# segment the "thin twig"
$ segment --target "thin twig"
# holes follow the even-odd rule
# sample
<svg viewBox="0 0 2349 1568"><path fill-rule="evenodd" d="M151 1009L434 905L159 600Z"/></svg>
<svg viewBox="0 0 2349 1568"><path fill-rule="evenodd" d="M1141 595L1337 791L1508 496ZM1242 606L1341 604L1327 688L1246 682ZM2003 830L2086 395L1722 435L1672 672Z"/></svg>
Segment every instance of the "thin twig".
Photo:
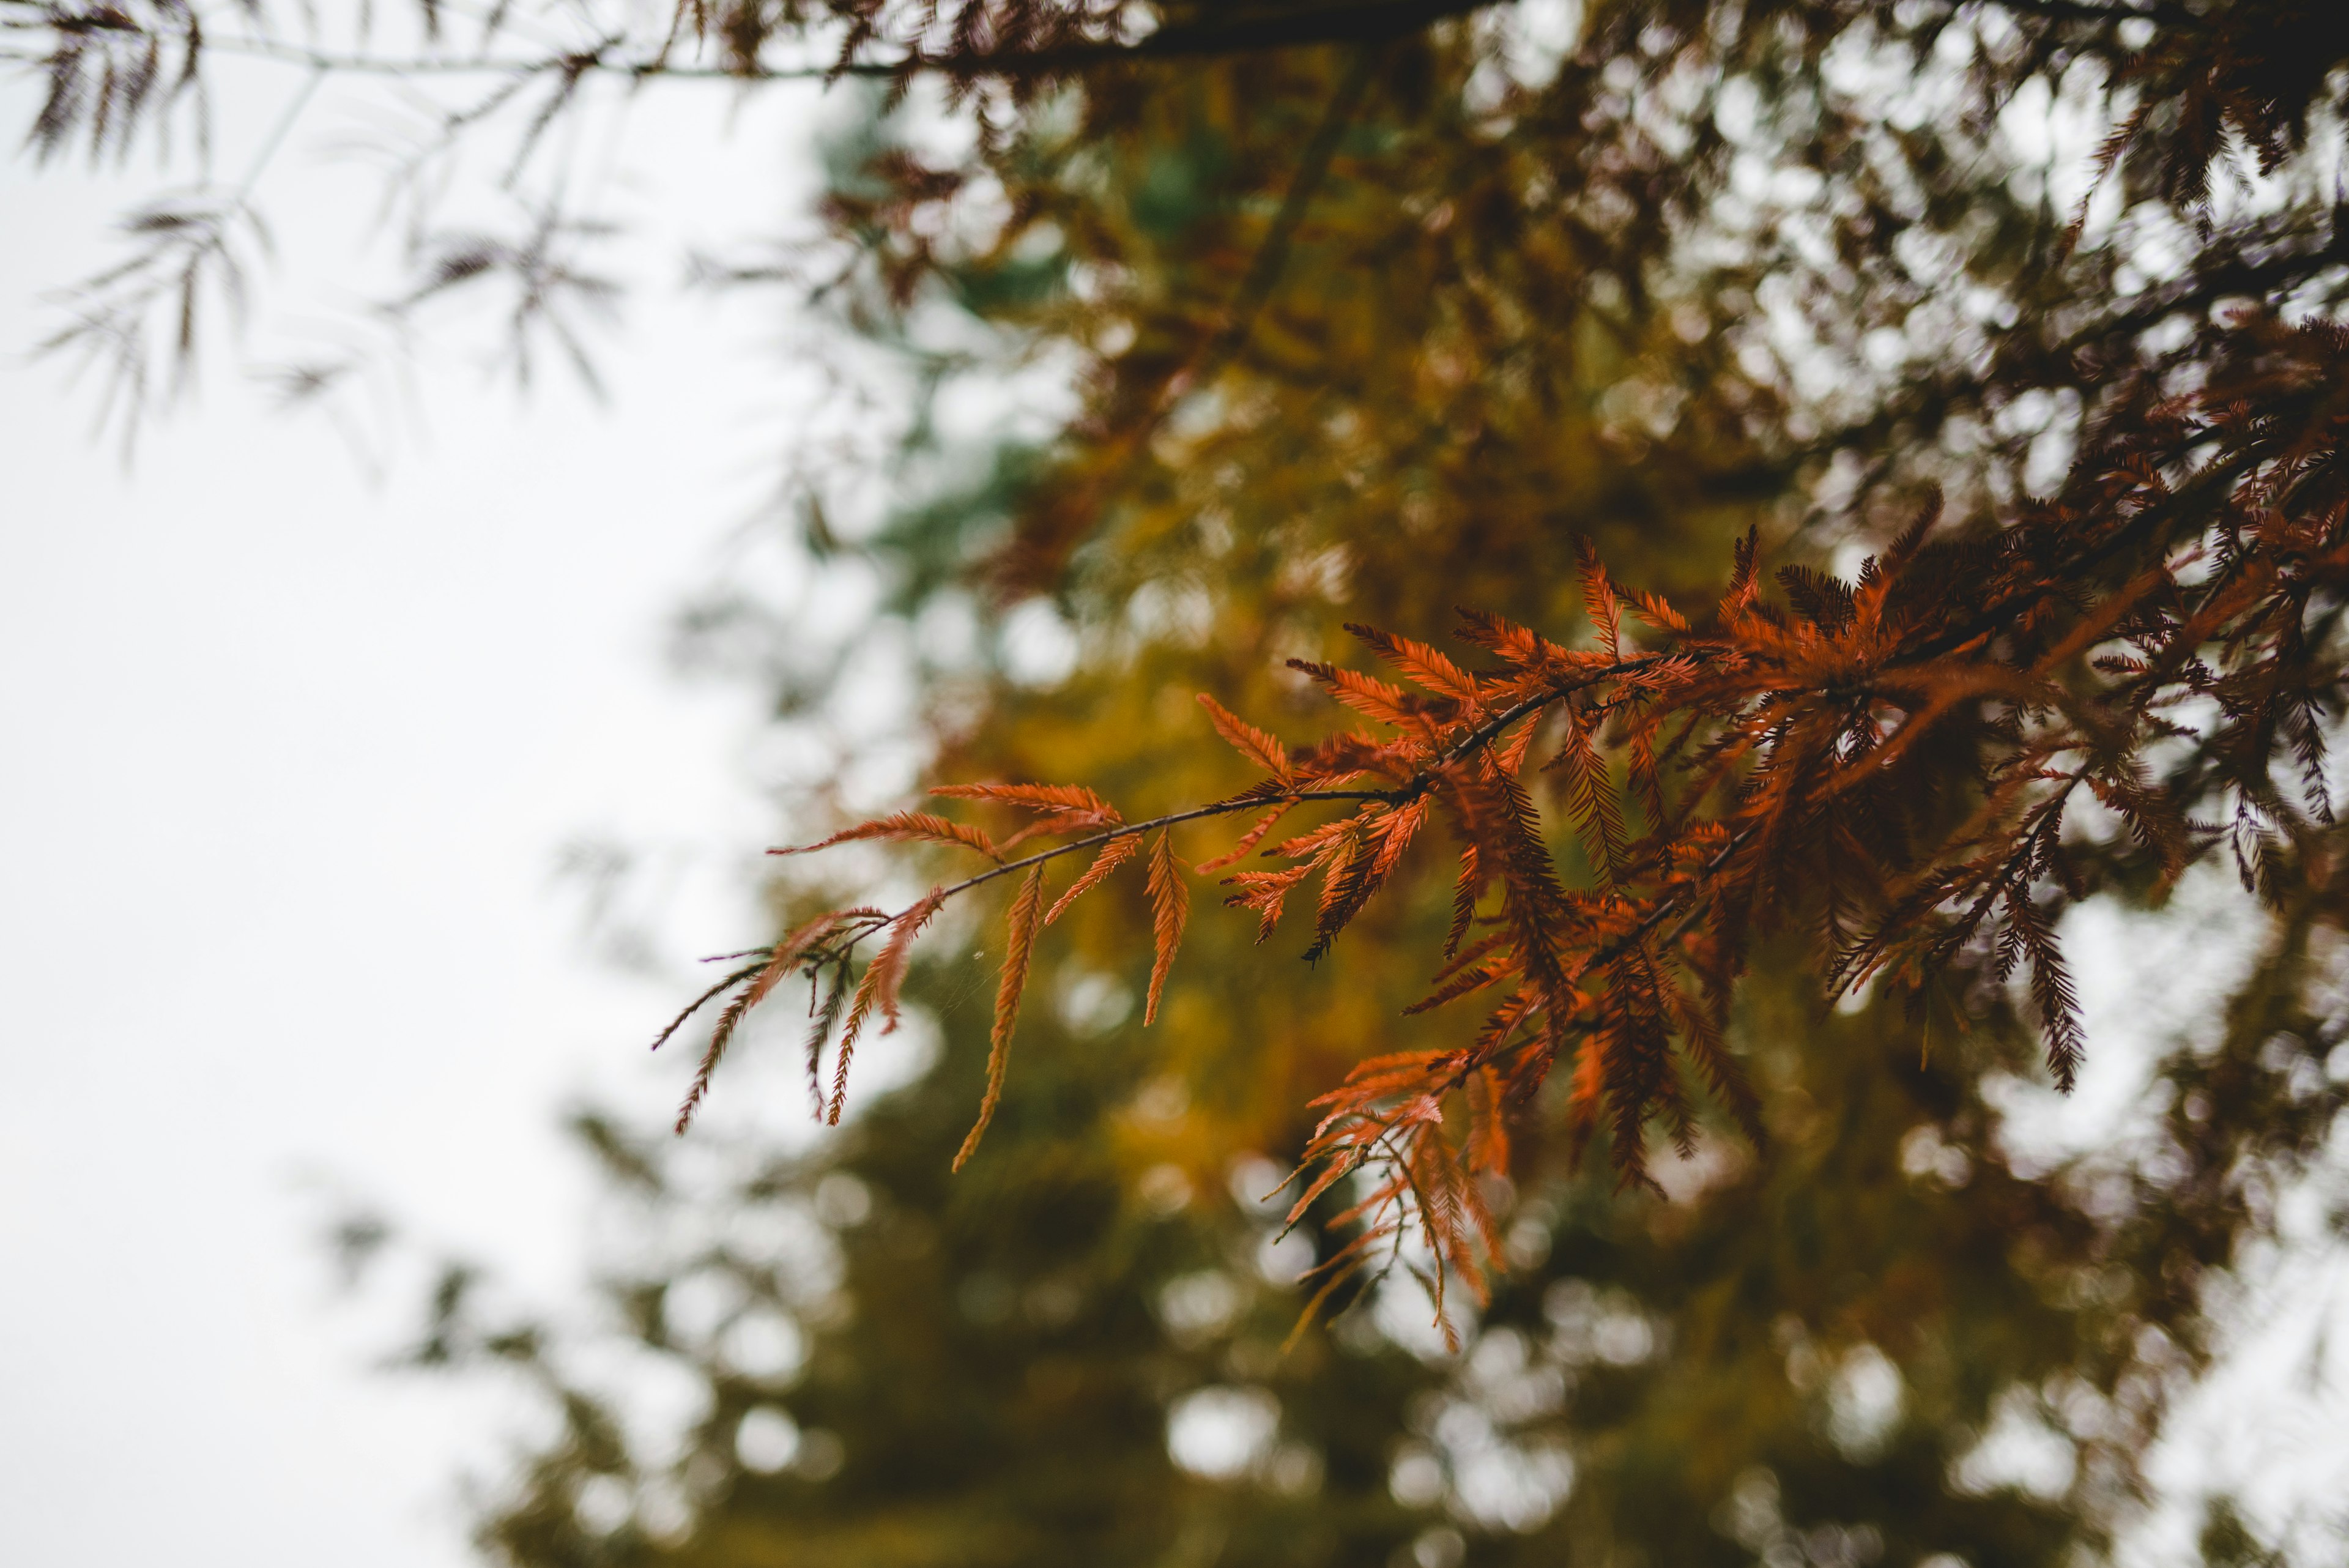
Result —
<svg viewBox="0 0 2349 1568"><path fill-rule="evenodd" d="M1395 801L1398 791L1350 790L1297 791L1278 795L1230 799L1133 823L1122 824L1094 835L1047 849L1015 861L1006 862L939 890L937 898L948 898L1003 876L1110 841L1193 820L1241 813L1280 801ZM883 923L891 923L916 906L909 906L908 909L888 917ZM787 850L769 850L770 855L794 853Z"/></svg>
<svg viewBox="0 0 2349 1568"><path fill-rule="evenodd" d="M771 949L750 950L760 955L761 961L733 972L715 983L695 999L661 1031L652 1043L650 1049L657 1051L684 1025L698 1011L730 989L756 976L764 969L766 960L772 952Z"/></svg>
<svg viewBox="0 0 2349 1568"><path fill-rule="evenodd" d="M392 57L323 49L260 36L202 37L201 47L349 74L400 76L526 74L569 70L627 76L635 79L726 80L740 84L851 78L893 79L926 74L966 79L1036 78L1164 60L1193 60L1351 42L1371 44L1416 34L1437 22L1490 8L1501 0L1376 0L1364 4L1273 13L1237 22L1169 26L1132 43L1102 41L1070 43L1037 49L935 55L916 50L893 61L853 60L785 67L678 65L660 56L630 59L594 47L534 58ZM135 29L148 36L168 36L185 45L195 37L188 28L159 27Z"/></svg>

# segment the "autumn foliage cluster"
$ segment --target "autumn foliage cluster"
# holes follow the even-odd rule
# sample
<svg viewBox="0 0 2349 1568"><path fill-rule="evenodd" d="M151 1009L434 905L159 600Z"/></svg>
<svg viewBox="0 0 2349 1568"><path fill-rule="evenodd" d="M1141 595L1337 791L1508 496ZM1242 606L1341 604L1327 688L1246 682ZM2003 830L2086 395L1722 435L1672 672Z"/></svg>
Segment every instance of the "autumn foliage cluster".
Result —
<svg viewBox="0 0 2349 1568"><path fill-rule="evenodd" d="M1650 1126L1691 1148L1692 1075L1760 1142L1754 1094L1723 1037L1729 995L1754 943L1796 929L1838 991L1884 981L1920 998L1960 954L1985 949L1992 980L2026 976L2055 1083L2069 1088L2082 1051L2077 1003L2054 929L2064 907L2106 877L2170 885L2193 859L2223 846L2250 887L2268 892L2331 814L2325 775L2326 714L2341 707L2344 674L2330 623L2349 601L2349 494L2339 456L2347 340L2336 328L2244 321L2203 394L2116 408L2058 496L2002 526L1945 523L1935 502L1849 582L1796 565L1778 569L1773 597L1750 535L1718 605L1699 622L1652 594L1622 595L1586 548L1581 575L1593 647L1571 648L1495 617L1464 610L1459 636L1485 657L1471 670L1429 644L1365 627L1351 628L1409 688L1333 663L1298 667L1371 726L1293 747L1200 695L1214 729L1266 776L1221 802L1135 824L1081 784L943 785L936 794L1028 814L1007 837L928 812L903 811L832 836L951 844L996 864L898 912L837 910L801 927L703 998L731 993L678 1125L683 1127L740 1018L790 973L803 971L822 993L808 1046L810 1078L845 1005L827 1111L837 1120L854 1044L874 1013L892 1024L911 942L949 896L1016 874L985 1098L958 1166L995 1110L1037 932L1145 846L1155 945L1146 1018L1153 1014L1187 919L1186 873L1172 849L1177 824L1247 812L1255 820L1198 874L1268 858L1223 880L1270 939L1292 894L1314 888L1309 961L1324 958L1433 819L1460 845L1454 918L1420 1012L1479 997L1485 1016L1453 1046L1371 1058L1322 1099L1291 1221L1343 1177L1374 1174L1341 1222L1370 1220L1323 1267L1336 1282L1414 1218L1448 1268L1474 1284L1495 1240L1473 1176L1507 1172L1510 1123L1556 1069L1571 1074L1566 1114L1578 1142L1603 1129L1622 1179L1644 1181ZM1543 836L1535 793L1547 787L1573 822L1583 876L1569 882ZM1327 802L1349 809L1258 850L1292 812ZM1046 907L1053 862L1089 848L1092 863ZM885 945L852 986L856 945L878 935Z"/></svg>

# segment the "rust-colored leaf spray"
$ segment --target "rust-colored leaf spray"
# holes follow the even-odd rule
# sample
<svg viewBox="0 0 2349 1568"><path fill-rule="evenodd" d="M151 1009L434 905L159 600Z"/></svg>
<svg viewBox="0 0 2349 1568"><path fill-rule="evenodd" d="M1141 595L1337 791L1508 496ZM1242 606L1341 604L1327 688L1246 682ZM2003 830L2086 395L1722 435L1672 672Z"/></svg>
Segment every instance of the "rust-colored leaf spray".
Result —
<svg viewBox="0 0 2349 1568"><path fill-rule="evenodd" d="M2022 975L2056 1085L2070 1087L2085 1045L2057 917L2091 890L2066 826L2094 799L2166 887L2195 858L2225 849L2257 889L2329 815L2323 716L2348 705L2335 621L2349 600L2349 493L2335 455L2344 412L2319 389L2348 383L2349 335L2251 320L2203 400L2114 421L2058 496L1999 526L1943 524L1936 501L1849 582L1795 563L1766 577L1757 538L1738 545L1723 597L1702 619L1648 594L1625 595L1588 550L1580 570L1591 646L1576 647L1490 615L1464 610L1458 637L1483 656L1473 669L1432 646L1364 626L1350 628L1402 683L1326 661L1294 665L1365 723L1296 748L1202 695L1211 728L1264 776L1227 798L1137 822L1076 784L949 785L936 794L1032 817L1009 838L922 812L898 812L824 840L913 839L976 851L994 864L894 915L862 908L820 916L730 974L695 1005L729 996L679 1121L689 1116L741 1018L793 970L816 986L814 1051L848 992L856 945L886 929L885 950L856 986L825 1115L839 1115L849 1049L875 1010L889 1026L912 940L947 899L1017 874L981 1113L956 1163L968 1159L998 1104L1035 935L1133 857L1143 855L1154 942L1144 1023L1155 1021L1189 913L1176 829L1232 815L1253 818L1237 843L1197 867L1211 875L1251 855L1272 865L1226 874L1226 905L1254 912L1266 940L1299 888L1315 885L1309 960L1326 957L1433 821L1459 846L1452 923L1420 1013L1485 999L1456 1044L1377 1055L1319 1099L1291 1222L1358 1172L1349 1241L1319 1268L1324 1294L1415 1228L1432 1253L1431 1291L1452 1279L1478 1293L1495 1249L1476 1177L1507 1168L1510 1123L1556 1069L1569 1072L1564 1114L1577 1147L1602 1139L1621 1186L1647 1186L1650 1138L1692 1147L1697 1086L1758 1145L1759 1106L1729 1039L1727 1010L1747 952L1775 933L1806 933L1837 992L1878 980L1918 994L1971 954L1993 981ZM1090 851L1091 864L1046 909L1051 864ZM1555 795L1572 848L1551 843L1535 796ZM1273 827L1300 809L1340 810L1269 846Z"/></svg>

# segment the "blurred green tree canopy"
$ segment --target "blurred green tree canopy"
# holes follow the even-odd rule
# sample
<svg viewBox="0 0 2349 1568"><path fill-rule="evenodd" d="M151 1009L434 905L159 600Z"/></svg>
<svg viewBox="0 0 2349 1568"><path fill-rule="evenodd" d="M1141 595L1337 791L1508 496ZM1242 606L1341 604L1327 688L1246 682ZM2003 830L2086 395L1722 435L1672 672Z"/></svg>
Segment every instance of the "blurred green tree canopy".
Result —
<svg viewBox="0 0 2349 1568"><path fill-rule="evenodd" d="M1578 538L1624 584L1702 603L1749 529L1784 563L1849 575L1939 495L1976 538L2051 515L2113 432L2154 432L2127 460L2189 494L2222 561L2249 535L2190 475L2282 429L2300 465L2257 506L2318 521L2288 573L2337 548L2340 101L2349 28L2328 5L1681 3L1124 5L994 0L952 7L738 0L643 26L579 7L562 46L429 7L411 39L344 41L172 1L121 10L0 1L56 84L35 140L107 151L185 111L208 49L492 84L450 110L443 144L534 156L597 83L843 73L880 82L833 140L815 240L709 263L714 281L782 287L912 412L873 421L861 460L793 469L798 559L810 582L877 585L870 622L823 650L745 584L687 617L688 652L771 685L781 723L814 723L876 666L909 671L927 780L1078 780L1141 815L1224 798L1249 781L1194 705L1199 691L1292 739L1330 729L1325 701L1284 661L1338 658L1350 621L1434 639L1464 605L1567 640L1588 635ZM1488 1303L1451 1294L1452 1353L1406 1272L1353 1278L1289 1340L1304 1269L1346 1244L1341 1186L1285 1240L1268 1190L1307 1147L1313 1099L1366 1057L1440 1044L1444 1023L1408 1017L1453 912L1451 864L1407 857L1330 961L1308 971L1236 917L1197 910L1154 1028L1140 1030L1153 923L1137 866L1044 935L1001 1105L979 1157L948 1175L983 1089L999 938L959 907L916 950L905 992L936 1064L809 1147L661 1145L619 1119L582 1123L639 1231L586 1337L494 1315L452 1274L419 1359L522 1368L561 1416L484 1514L483 1542L514 1563L1975 1563L2111 1562L2148 1506L2147 1452L2214 1352L2225 1273L2274 1238L2288 1194L2338 1203L2340 842L2323 802L2271 784L2268 753L2211 755L2215 719L2187 717L2160 763L2199 807L2223 794L2253 897L2167 875L2114 818L2067 837L2096 898L2257 928L2239 985L2153 1052L2121 1130L2084 1153L2034 1151L2012 1116L2041 1054L2031 1010L1995 950L1960 952L1920 1005L1867 991L1837 1002L1798 930L1760 939L1728 1011L1727 1045L1754 1084L1766 1148L1708 1109L1653 1196L1574 1156L1554 1085L1513 1119L1508 1176L1482 1178L1504 1253ZM249 194L207 190L148 213L138 263L90 289L66 340L104 356L134 402L192 331L188 304L233 255ZM516 331L563 330L571 296L595 294L587 219L547 206L512 235L420 239L414 294L510 288ZM652 1443L577 1369L598 1344L658 1360L697 1391L682 1431ZM841 899L919 893L911 859L792 865L772 886L781 929ZM2325 1561L2338 1520L2251 1521L2220 1499L2199 1537L2207 1562ZM2337 720L2338 566L2293 600L2318 732ZM840 755L841 802L788 825L801 840L854 819L855 755ZM1588 883L1561 801L1539 800L1562 867ZM2230 388L2247 414L2179 422Z"/></svg>

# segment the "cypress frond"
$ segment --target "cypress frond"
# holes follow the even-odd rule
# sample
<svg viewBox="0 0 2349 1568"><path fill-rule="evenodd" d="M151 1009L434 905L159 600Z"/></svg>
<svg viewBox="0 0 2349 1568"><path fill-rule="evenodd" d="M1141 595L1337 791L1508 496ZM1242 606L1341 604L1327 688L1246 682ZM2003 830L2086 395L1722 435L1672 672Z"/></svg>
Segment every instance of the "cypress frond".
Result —
<svg viewBox="0 0 2349 1568"><path fill-rule="evenodd" d="M986 1085L977 1120L953 1159L952 1168L957 1172L976 1151L999 1106L1008 1066L1010 1044L1031 961L1033 939L1038 927L1046 867L1039 863L1023 880L1008 915L1006 948L994 1009Z"/></svg>

